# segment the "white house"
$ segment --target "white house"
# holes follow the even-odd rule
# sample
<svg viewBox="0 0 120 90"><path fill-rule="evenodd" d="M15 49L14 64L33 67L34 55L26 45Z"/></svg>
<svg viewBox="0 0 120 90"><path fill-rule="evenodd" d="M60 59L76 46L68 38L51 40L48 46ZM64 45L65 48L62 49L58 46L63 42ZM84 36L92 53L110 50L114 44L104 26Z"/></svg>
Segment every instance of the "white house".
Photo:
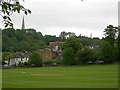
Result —
<svg viewBox="0 0 120 90"><path fill-rule="evenodd" d="M19 62L22 62L23 63L28 61L29 60L29 56L30 54L29 53L25 53L17 52L16 54L16 58L12 59L11 58L9 62L8 61L5 61L6 64L4 66L11 66L15 65L18 66ZM7 64L9 63L9 65Z"/></svg>

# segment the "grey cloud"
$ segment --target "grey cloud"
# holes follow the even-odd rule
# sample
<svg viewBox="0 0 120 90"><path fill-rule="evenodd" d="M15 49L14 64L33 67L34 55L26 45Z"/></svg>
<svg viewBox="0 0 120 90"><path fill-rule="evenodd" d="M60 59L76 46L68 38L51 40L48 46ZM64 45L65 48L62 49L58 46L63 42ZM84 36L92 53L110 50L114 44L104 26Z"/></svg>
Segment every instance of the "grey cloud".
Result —
<svg viewBox="0 0 120 90"><path fill-rule="evenodd" d="M118 0L84 0L82 3L81 0L26 0L24 4L26 8L30 8L32 10L32 14L27 16L25 16L26 27L29 28L34 28L39 31L43 32L45 34L54 34L58 35L59 33L60 32L64 30L63 27L67 28L66 32L67 31L75 31L75 33L83 33L88 30L90 30L87 32L97 32L101 33L101 34L97 36L101 36L102 33L106 26L110 24L117 25L118 23L117 21L118 17L117 8ZM13 19L15 24L16 29L21 27L22 14L18 15L14 15ZM59 30L57 34L56 30Z"/></svg>

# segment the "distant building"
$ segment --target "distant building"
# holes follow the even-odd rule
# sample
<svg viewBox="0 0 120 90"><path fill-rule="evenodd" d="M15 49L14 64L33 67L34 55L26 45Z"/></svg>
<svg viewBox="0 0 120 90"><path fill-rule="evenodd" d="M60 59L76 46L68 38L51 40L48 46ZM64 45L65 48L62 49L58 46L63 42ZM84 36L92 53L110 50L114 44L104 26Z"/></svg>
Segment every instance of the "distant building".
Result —
<svg viewBox="0 0 120 90"><path fill-rule="evenodd" d="M8 65L8 61L4 61L7 63L3 66L12 66L14 65L18 66L19 62L22 62L23 63L28 61L29 59L30 53L17 52L16 53L16 57L12 59L10 59L9 64L10 65Z"/></svg>
<svg viewBox="0 0 120 90"><path fill-rule="evenodd" d="M100 38L98 37L93 37L93 40L100 40Z"/></svg>
<svg viewBox="0 0 120 90"><path fill-rule="evenodd" d="M62 52L59 48L60 43L63 43L61 42L50 42L49 44L50 48L48 48L37 50L37 51L44 61L55 60L61 60L62 56Z"/></svg>
<svg viewBox="0 0 120 90"><path fill-rule="evenodd" d="M46 48L46 49L37 50L38 54L40 55L43 60L43 61L56 60L61 60L61 52L62 54L61 50L54 50Z"/></svg>
<svg viewBox="0 0 120 90"><path fill-rule="evenodd" d="M89 38L86 36L82 36L81 33L78 37L77 35L76 38L81 38L79 39L85 38Z"/></svg>
<svg viewBox="0 0 120 90"><path fill-rule="evenodd" d="M52 50L58 50L59 48L60 43L63 43L61 42L50 42L49 45L50 46Z"/></svg>

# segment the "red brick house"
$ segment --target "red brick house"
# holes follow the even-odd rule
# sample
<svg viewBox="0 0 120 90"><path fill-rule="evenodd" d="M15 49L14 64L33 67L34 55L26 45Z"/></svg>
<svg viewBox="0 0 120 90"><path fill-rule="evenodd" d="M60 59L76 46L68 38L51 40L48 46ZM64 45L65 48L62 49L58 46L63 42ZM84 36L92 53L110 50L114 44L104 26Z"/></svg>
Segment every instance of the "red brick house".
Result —
<svg viewBox="0 0 120 90"><path fill-rule="evenodd" d="M61 42L50 42L49 46L53 49L51 50L58 50L59 48L60 43L63 43Z"/></svg>

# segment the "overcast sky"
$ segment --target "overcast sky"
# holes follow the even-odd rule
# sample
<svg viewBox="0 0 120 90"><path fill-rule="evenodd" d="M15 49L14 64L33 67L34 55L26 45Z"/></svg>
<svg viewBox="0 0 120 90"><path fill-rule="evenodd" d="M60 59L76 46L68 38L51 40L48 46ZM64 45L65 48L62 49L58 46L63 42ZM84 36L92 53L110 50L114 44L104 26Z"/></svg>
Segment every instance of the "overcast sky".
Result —
<svg viewBox="0 0 120 90"><path fill-rule="evenodd" d="M47 34L59 36L60 32L64 31L69 32L75 32L76 36L77 35L81 34L86 36L90 36L90 33L92 33L92 36L95 37L103 37L103 31L106 27L106 26L111 24L117 26L118 24L118 1L120 0L83 0L83 2L80 0L24 0L26 1L21 3L25 6L25 7L30 9L32 12L32 14L25 16L25 27L28 28L33 28L37 30L38 31L42 32L43 35ZM14 24L15 29L21 29L21 25L23 16L23 13L19 14L14 14L12 17ZM0 22L0 27L4 28L3 27L3 24L1 23Z"/></svg>

